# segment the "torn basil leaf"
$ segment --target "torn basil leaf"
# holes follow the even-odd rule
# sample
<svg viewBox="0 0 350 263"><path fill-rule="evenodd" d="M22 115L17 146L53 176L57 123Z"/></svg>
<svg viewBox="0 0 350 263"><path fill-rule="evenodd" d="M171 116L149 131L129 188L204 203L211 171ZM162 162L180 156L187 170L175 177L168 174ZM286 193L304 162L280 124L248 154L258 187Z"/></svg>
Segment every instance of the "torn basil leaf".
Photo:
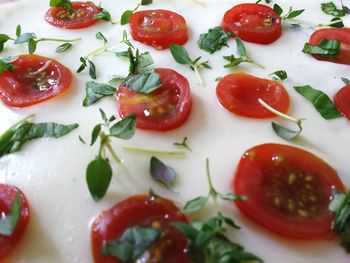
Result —
<svg viewBox="0 0 350 263"><path fill-rule="evenodd" d="M335 28L342 28L344 27L344 23L342 19L338 17L333 17L335 18L331 19L330 23L327 25Z"/></svg>
<svg viewBox="0 0 350 263"><path fill-rule="evenodd" d="M107 96L112 96L116 93L116 88L106 84L98 83L94 81L90 81L86 83L86 95L83 101L82 105L85 107L89 106L95 103L101 99Z"/></svg>
<svg viewBox="0 0 350 263"><path fill-rule="evenodd" d="M15 198L11 205L10 213L6 215L4 214L0 215L0 235L7 236L11 236L14 230L15 230L20 218L22 203L21 197L19 193L17 193Z"/></svg>
<svg viewBox="0 0 350 263"><path fill-rule="evenodd" d="M71 4L70 0L50 0L50 7L54 7L58 6L63 8L69 11L73 9L72 2Z"/></svg>
<svg viewBox="0 0 350 263"><path fill-rule="evenodd" d="M323 92L319 90L317 90L308 85L304 85L306 86L295 86L294 89L300 94L311 102L314 106L316 110L320 113L322 117L328 120L328 119L332 119L342 117L341 113L338 111L336 107L327 95Z"/></svg>
<svg viewBox="0 0 350 263"><path fill-rule="evenodd" d="M181 211L184 213L190 213L198 211L205 206L208 201L209 197L210 196L199 196L187 202Z"/></svg>
<svg viewBox="0 0 350 263"><path fill-rule="evenodd" d="M333 58L337 56L339 54L340 50L340 42L337 40L333 40L323 39L319 45L311 45L307 43L306 42L302 51L304 53L314 55L320 55L320 56Z"/></svg>
<svg viewBox="0 0 350 263"><path fill-rule="evenodd" d="M135 64L136 69L136 73L141 74L153 73L155 68L154 67L154 62L149 52L144 52L146 53L142 53L138 56L136 66Z"/></svg>
<svg viewBox="0 0 350 263"><path fill-rule="evenodd" d="M283 70L279 70L274 72L268 75L271 76L276 80L280 80L282 81L288 78L287 72Z"/></svg>
<svg viewBox="0 0 350 263"><path fill-rule="evenodd" d="M152 156L150 160L150 173L152 178L156 181L164 185L170 189L172 189L173 188L176 176L176 173L174 169L166 165L156 157Z"/></svg>
<svg viewBox="0 0 350 263"><path fill-rule="evenodd" d="M12 71L16 69L16 67L11 64L7 63L4 61L0 59L0 74L6 71Z"/></svg>
<svg viewBox="0 0 350 263"><path fill-rule="evenodd" d="M71 43L65 43L61 44L61 45L57 47L55 51L58 53L64 52L65 51L69 49L73 46Z"/></svg>
<svg viewBox="0 0 350 263"><path fill-rule="evenodd" d="M274 122L272 122L272 127L274 131L277 135L283 139L287 140L291 140L296 138L302 131L302 126L300 125L298 125L299 129L298 131L295 131L280 125Z"/></svg>
<svg viewBox="0 0 350 263"><path fill-rule="evenodd" d="M136 116L135 114L131 114L121 120L115 124L109 129L110 133L110 136L116 137L122 139L130 139L135 134L136 128Z"/></svg>
<svg viewBox="0 0 350 263"><path fill-rule="evenodd" d="M160 77L158 73L149 73L145 74L137 74L129 75L122 83L122 85L124 85L133 90L137 92L146 93L146 94L151 92L157 89L157 88L161 86Z"/></svg>
<svg viewBox="0 0 350 263"><path fill-rule="evenodd" d="M125 263L132 263L140 256L161 236L162 230L158 228L149 227L145 227L133 226L126 229L122 236L113 240L104 242L101 249L101 255L105 256L109 255L118 259Z"/></svg>
<svg viewBox="0 0 350 263"><path fill-rule="evenodd" d="M208 30L208 33L201 34L198 41L198 46L202 49L210 53L211 54L219 50L224 46L228 47L227 41L233 34L229 32L224 31L221 27L218 26L216 27Z"/></svg>
<svg viewBox="0 0 350 263"><path fill-rule="evenodd" d="M328 15L330 15L336 17L342 17L346 15L346 12L342 9L337 9L336 5L331 1L332 2L322 3L321 4L321 8L324 13Z"/></svg>
<svg viewBox="0 0 350 263"><path fill-rule="evenodd" d="M141 5L148 5L153 3L153 0L142 0L141 3Z"/></svg>

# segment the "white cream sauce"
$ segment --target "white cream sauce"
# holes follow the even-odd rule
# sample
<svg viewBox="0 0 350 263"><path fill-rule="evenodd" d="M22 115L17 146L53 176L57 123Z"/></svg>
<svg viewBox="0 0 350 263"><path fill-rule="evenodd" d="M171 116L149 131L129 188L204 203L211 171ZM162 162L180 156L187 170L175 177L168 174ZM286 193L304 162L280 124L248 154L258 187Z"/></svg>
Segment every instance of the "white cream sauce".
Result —
<svg viewBox="0 0 350 263"><path fill-rule="evenodd" d="M160 51L139 43L132 42L143 51L150 51L157 67L168 67L176 70L188 78L193 94L193 108L187 123L176 130L167 132L138 131L130 141L113 140L113 146L123 160L122 166L112 163L114 174L108 193L102 201L95 203L90 196L85 181L85 170L87 165L96 155L98 145L90 147L79 142L79 134L89 143L91 130L100 120L99 108L103 108L109 115L117 113L116 99L111 97L87 108L81 106L85 91L85 83L90 79L86 71L80 74L74 73L79 66L79 58L102 45L95 37L95 33L101 31L111 43L121 41L122 31L128 27L101 22L90 28L79 30L62 30L45 23L43 16L48 8L48 0L24 0L2 4L0 11L0 32L15 35L16 24L22 24L22 32L35 32L39 37L82 38L71 50L60 54L53 52L59 44L51 42L39 42L36 53L58 60L72 70L74 79L71 89L64 94L41 104L21 109L9 108L0 102L0 129L1 133L17 120L34 113L38 122L53 121L65 124L79 122L79 129L60 139L41 139L27 143L21 152L9 155L0 159L0 182L16 185L24 192L29 200L32 214L27 231L15 250L4 262L31 263L92 262L90 243L90 223L99 213L131 195L141 193L147 193L150 187L160 194L176 201L180 206L193 197L206 194L208 190L205 175L205 157L209 158L213 181L217 189L224 193L230 191L230 186L237 163L245 150L256 145L270 142L294 145L310 151L326 161L337 170L345 185L350 186L350 122L344 118L328 121L321 118L310 103L294 91L293 86L308 84L327 93L331 98L343 85L341 77L350 78L350 66L318 61L300 51L312 32L312 28L305 26L301 29L291 29L285 22L282 38L269 46L246 43L246 48L253 59L265 66L265 70L250 64L243 64L231 71L245 71L256 76L267 78L270 73L284 68L290 77L284 83L291 97L291 107L289 113L294 116L306 118L302 135L296 141L288 143L275 135L271 128L271 120L257 120L242 118L229 113L218 104L215 93L216 84L215 79L230 72L223 68L224 61L222 56L236 52L235 42L232 38L229 42L230 47L211 55L199 49L196 43L200 34L219 24L225 11L241 1L207 0L204 6L193 1L157 0L150 6L139 8L150 9L163 8L178 12L186 18L190 36L185 46L193 58L199 56L210 61L213 70L202 70L206 87L198 86L194 72L185 66L175 63L168 50ZM223 212L235 219L243 229L229 233L232 238L269 263L349 262L350 258L338 244L338 240L305 242L281 238L257 226L241 215L235 206L229 203L219 202ZM167 164L173 167L178 173L176 188L180 195L173 194L150 180L149 171L149 156L134 154L123 151L123 145L128 145L154 149L174 150L172 143L181 141L186 135L192 151L180 158L160 158ZM93 59L97 68L98 82L107 82L111 74L126 75L128 68L127 60L117 58L112 54L104 54ZM280 0L279 4L286 10L291 6L295 9L307 9L300 19L315 24L328 22L331 18L320 11L320 1L302 1ZM137 1L115 1L105 0L102 5L117 21L124 10L135 8ZM15 55L27 52L27 46L7 44L2 56ZM206 212L191 218L203 217L213 215L214 207L210 203ZM350 15L344 19L346 25L350 26ZM117 50L125 50L121 45Z"/></svg>

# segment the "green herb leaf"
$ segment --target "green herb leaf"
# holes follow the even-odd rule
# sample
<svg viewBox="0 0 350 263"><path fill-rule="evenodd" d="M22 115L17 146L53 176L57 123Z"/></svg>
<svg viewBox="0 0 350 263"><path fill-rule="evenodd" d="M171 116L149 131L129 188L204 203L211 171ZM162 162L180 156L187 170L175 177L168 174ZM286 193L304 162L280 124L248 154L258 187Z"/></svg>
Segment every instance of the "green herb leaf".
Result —
<svg viewBox="0 0 350 263"><path fill-rule="evenodd" d="M124 11L121 17L121 21L120 19L121 23L120 21L121 25L123 25L128 24L130 20L130 18L132 15L134 11L132 10L127 10L125 11Z"/></svg>
<svg viewBox="0 0 350 263"><path fill-rule="evenodd" d="M345 85L349 85L350 84L350 80L346 78L343 77L341 78L342 80L345 84ZM1 69L0 71L1 73Z"/></svg>
<svg viewBox="0 0 350 263"><path fill-rule="evenodd" d="M31 55L32 54L35 52L37 45L37 41L36 41L33 39L29 39L28 44L28 51Z"/></svg>
<svg viewBox="0 0 350 263"><path fill-rule="evenodd" d="M348 14L350 14L350 8L346 6L343 4L343 0L341 0L341 4L344 11Z"/></svg>
<svg viewBox="0 0 350 263"><path fill-rule="evenodd" d="M107 159L102 158L101 156L97 156L95 160L91 161L88 166L86 172L86 179L88 187L92 197L95 201L99 201L105 194L109 186L111 180L112 174L112 170L109 163Z"/></svg>
<svg viewBox="0 0 350 263"><path fill-rule="evenodd" d="M19 25L17 25L16 30L16 35L18 38L21 34L21 26Z"/></svg>
<svg viewBox="0 0 350 263"><path fill-rule="evenodd" d="M281 16L283 12L283 10L278 4L274 4L273 9L278 15L279 16Z"/></svg>
<svg viewBox="0 0 350 263"><path fill-rule="evenodd" d="M89 74L92 79L96 79L96 68L94 64L91 60L87 60L89 64Z"/></svg>
<svg viewBox="0 0 350 263"><path fill-rule="evenodd" d="M272 127L274 131L277 135L283 139L287 140L291 140L294 139L299 136L299 135L302 131L302 126L300 125L298 125L299 129L298 131L295 131L288 128L282 126L274 122L272 122Z"/></svg>
<svg viewBox="0 0 350 263"><path fill-rule="evenodd" d="M118 57L129 57L129 55L128 51L120 51L122 52L117 52L114 54Z"/></svg>
<svg viewBox="0 0 350 263"><path fill-rule="evenodd" d="M135 134L136 128L136 116L135 114L131 114L118 122L111 127L110 130L110 136L111 136L126 140L126 139L130 139Z"/></svg>
<svg viewBox="0 0 350 263"><path fill-rule="evenodd" d="M211 54L219 50L224 46L228 47L227 41L233 34L229 32L224 31L220 26L208 30L208 33L202 34L200 36L198 42L198 46L202 49L210 53Z"/></svg>
<svg viewBox="0 0 350 263"><path fill-rule="evenodd" d="M7 216L3 214L0 218L0 235L7 236L11 236L16 228L17 225L20 218L20 215L22 206L22 202L21 197L19 193L17 193L15 198L13 202L12 203L10 212Z"/></svg>
<svg viewBox="0 0 350 263"><path fill-rule="evenodd" d="M205 206L208 201L209 197L207 196L199 196L187 202L184 207L181 211L184 213L190 213L198 211Z"/></svg>
<svg viewBox="0 0 350 263"><path fill-rule="evenodd" d="M307 43L305 44L303 49L302 52L307 54L316 55L320 55L320 56L333 58L337 56L339 54L340 50L340 42L337 40L333 40L323 39L320 44L316 46L317 45L311 45Z"/></svg>
<svg viewBox="0 0 350 263"><path fill-rule="evenodd" d="M103 9L102 8L101 12L98 13L93 16L93 19L101 19L108 22L112 22L112 20L111 16L109 12Z"/></svg>
<svg viewBox="0 0 350 263"><path fill-rule="evenodd" d="M73 46L71 43L65 43L61 44L61 45L57 47L55 51L58 53L64 52L65 51L69 49Z"/></svg>
<svg viewBox="0 0 350 263"><path fill-rule="evenodd" d="M105 112L104 113L103 109L99 108L99 109L101 116L102 119L107 125L108 121L107 116Z"/></svg>
<svg viewBox="0 0 350 263"><path fill-rule="evenodd" d="M324 13L333 16L338 17L342 17L346 15L346 12L342 9L337 9L336 5L331 1L332 2L322 3L321 4L321 8Z"/></svg>
<svg viewBox="0 0 350 263"><path fill-rule="evenodd" d="M294 10L294 12L290 7L290 9L289 13L285 16L283 18L284 20L291 19L292 19L302 14L305 10L305 9L298 10Z"/></svg>
<svg viewBox="0 0 350 263"><path fill-rule="evenodd" d="M11 64L4 62L6 61L0 60L0 74L6 71L12 71L16 69L16 67Z"/></svg>
<svg viewBox="0 0 350 263"><path fill-rule="evenodd" d="M97 124L93 129L91 137L91 141L90 146L91 146L95 143L97 139L100 134L101 130L101 124Z"/></svg>
<svg viewBox="0 0 350 263"><path fill-rule="evenodd" d="M180 64L186 65L184 64L192 65L192 61L189 57L189 55L186 49L183 47L179 45L175 44L171 44L170 46L170 50L172 55L176 62L177 62Z"/></svg>
<svg viewBox="0 0 350 263"><path fill-rule="evenodd" d="M185 137L184 137L183 141L180 143L177 142L173 143L173 145L178 146L179 146L183 147L189 150L190 152L191 150L191 149L187 144L187 139L189 138Z"/></svg>
<svg viewBox="0 0 350 263"><path fill-rule="evenodd" d="M149 52L146 52L139 55L138 58L136 66L136 73L140 74L153 73L155 68L154 67L154 62Z"/></svg>
<svg viewBox="0 0 350 263"><path fill-rule="evenodd" d="M101 250L101 254L105 256L108 255L116 258L122 261L122 262L129 263L133 262L143 253L158 239L161 234L162 230L158 228L146 227L130 227L126 229L122 236L118 238L104 243Z"/></svg>
<svg viewBox="0 0 350 263"><path fill-rule="evenodd" d="M145 74L137 74L129 75L122 83L122 85L126 85L129 88L135 91L142 93L149 93L155 90L161 86L160 77L158 73L149 73Z"/></svg>
<svg viewBox="0 0 350 263"><path fill-rule="evenodd" d="M327 25L329 26L337 28L343 28L344 26L344 24L342 19L338 17L334 17L336 18L331 19L330 23Z"/></svg>
<svg viewBox="0 0 350 263"><path fill-rule="evenodd" d="M85 107L89 106L95 103L101 99L107 96L112 96L116 93L116 88L106 84L98 83L94 81L90 81L86 83L86 95L83 101L82 105Z"/></svg>
<svg viewBox="0 0 350 263"><path fill-rule="evenodd" d="M9 36L5 34L0 34L0 52L2 52L4 47L4 45L7 41L11 39L10 36Z"/></svg>
<svg viewBox="0 0 350 263"><path fill-rule="evenodd" d="M87 66L87 61L84 57L80 57L80 60L81 64L77 71L77 73L79 73L83 71Z"/></svg>
<svg viewBox="0 0 350 263"><path fill-rule="evenodd" d="M274 76L272 77L276 80L280 80L282 81L286 79L287 79L288 76L286 71L283 70L279 70L274 72L270 74L268 75L270 76Z"/></svg>
<svg viewBox="0 0 350 263"><path fill-rule="evenodd" d="M111 76L110 77L110 78L108 82L111 83L123 81L127 78L126 77L117 75L113 75Z"/></svg>
<svg viewBox="0 0 350 263"><path fill-rule="evenodd" d="M101 40L103 40L104 44L106 45L108 41L105 37L101 32L97 32L96 35L96 39Z"/></svg>
<svg viewBox="0 0 350 263"><path fill-rule="evenodd" d="M142 0L141 3L141 5L148 5L153 3L153 0Z"/></svg>
<svg viewBox="0 0 350 263"><path fill-rule="evenodd" d="M172 189L173 188L176 176L176 173L174 169L166 165L156 157L152 156L150 160L150 172L151 176L155 181L159 182L164 185L170 189Z"/></svg>
<svg viewBox="0 0 350 263"><path fill-rule="evenodd" d="M310 86L308 85L304 85L306 86L295 86L294 89L300 94L310 101L314 106L316 110L320 113L323 118L328 119L332 119L342 117L342 116L337 109L328 96L323 92L319 90L314 89Z"/></svg>
<svg viewBox="0 0 350 263"><path fill-rule="evenodd" d="M247 200L247 197L245 196L239 195L232 193L228 193L226 194L219 194L220 198L224 200Z"/></svg>
<svg viewBox="0 0 350 263"><path fill-rule="evenodd" d="M69 11L73 9L73 7L70 1L71 0L50 0L50 6L52 7L54 7L58 6L63 8Z"/></svg>
<svg viewBox="0 0 350 263"><path fill-rule="evenodd" d="M29 42L30 40L34 40L36 37L37 36L33 33L24 33L17 37L17 38L14 42L14 44L19 44Z"/></svg>

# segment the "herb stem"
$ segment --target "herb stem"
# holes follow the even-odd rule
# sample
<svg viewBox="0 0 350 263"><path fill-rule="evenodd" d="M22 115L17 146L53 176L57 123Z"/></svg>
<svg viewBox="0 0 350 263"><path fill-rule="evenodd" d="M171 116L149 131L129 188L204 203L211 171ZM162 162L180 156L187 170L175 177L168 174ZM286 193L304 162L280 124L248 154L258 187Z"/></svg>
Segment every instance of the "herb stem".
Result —
<svg viewBox="0 0 350 263"><path fill-rule="evenodd" d="M36 40L37 42L44 41L48 41L63 42L76 42L81 40L83 38L78 37L80 38L69 39L65 39L49 38L39 38Z"/></svg>
<svg viewBox="0 0 350 263"><path fill-rule="evenodd" d="M115 161L118 163L121 163L121 160L113 149L110 143L109 144L109 140L107 140L105 144L106 146L106 147Z"/></svg>
<svg viewBox="0 0 350 263"><path fill-rule="evenodd" d="M193 68L197 78L199 82L200 87L201 86L204 86L204 84L203 80L199 71L199 69L197 65L194 65Z"/></svg>
<svg viewBox="0 0 350 263"><path fill-rule="evenodd" d="M175 156L184 156L186 153L183 151L165 151L146 149L137 147L127 146L123 146L123 149L128 152L132 152L137 153L151 155L155 155L168 157Z"/></svg>
<svg viewBox="0 0 350 263"><path fill-rule="evenodd" d="M209 185L209 194L212 198L214 202L215 208L216 206L217 211L220 211L217 201L217 192L213 186L210 174L209 160L210 159L206 158L206 174Z"/></svg>

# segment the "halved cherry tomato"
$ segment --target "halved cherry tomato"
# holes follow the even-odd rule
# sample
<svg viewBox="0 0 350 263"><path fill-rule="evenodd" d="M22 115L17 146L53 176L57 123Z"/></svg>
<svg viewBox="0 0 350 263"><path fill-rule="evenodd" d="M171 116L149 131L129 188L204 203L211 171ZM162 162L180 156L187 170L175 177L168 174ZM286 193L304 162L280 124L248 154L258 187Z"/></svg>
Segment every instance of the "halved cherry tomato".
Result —
<svg viewBox="0 0 350 263"><path fill-rule="evenodd" d="M10 212L13 203L16 198L17 194L19 194L21 199L22 204L21 207L20 218L11 236L5 236L0 234L0 260L6 257L14 248L24 233L26 229L28 221L30 214L28 203L23 193L17 188L13 186L2 184L0 184L0 219L3 214L8 215Z"/></svg>
<svg viewBox="0 0 350 263"><path fill-rule="evenodd" d="M160 79L162 86L149 94L139 93L129 89L125 86L120 86L117 93L119 115L123 118L133 113L137 115L136 124L138 128L163 131L177 128L187 120L191 109L192 102L190 88L187 79L172 69L159 68L154 71L160 75Z"/></svg>
<svg viewBox="0 0 350 263"><path fill-rule="evenodd" d="M331 40L338 40L340 43L340 49L339 53L335 58L318 55L313 55L316 59L321 60L329 61L337 63L350 65L350 28L323 28L325 29L320 29L314 32L311 36L309 42L310 45L319 45L324 39Z"/></svg>
<svg viewBox="0 0 350 263"><path fill-rule="evenodd" d="M61 7L53 7L48 10L45 15L45 20L53 26L68 29L78 29L88 27L96 23L98 20L93 18L95 14L100 13L101 9L92 2L72 2L73 9L69 11Z"/></svg>
<svg viewBox="0 0 350 263"><path fill-rule="evenodd" d="M157 49L163 49L168 48L170 44L174 43L175 44L183 45L188 39L186 22L184 18L180 15L174 12L166 10L146 10L142 11L136 12L131 16L130 21L131 34L133 39L135 40L151 46Z"/></svg>
<svg viewBox="0 0 350 263"><path fill-rule="evenodd" d="M264 144L249 149L242 157L236 171L233 186L235 193L247 196L247 201L237 201L236 205L247 217L264 227L286 237L302 239L321 239L334 237L331 227L333 216L328 209L332 196L333 188L344 193L345 189L337 175L336 171L325 162L316 156L304 150L290 146L277 144Z"/></svg>
<svg viewBox="0 0 350 263"><path fill-rule="evenodd" d="M219 102L229 111L238 115L251 118L269 118L277 116L264 108L258 101L259 98L275 109L281 112L286 113L289 107L289 96L286 90L280 83L271 80L258 78L245 73L232 73L222 78L217 85L216 91Z"/></svg>
<svg viewBox="0 0 350 263"><path fill-rule="evenodd" d="M22 55L11 64L18 68L12 71L7 71L0 74L0 99L9 106L16 107L24 107L39 103L49 99L61 93L70 87L72 79L72 75L69 69L65 67L57 61L52 59L36 55Z"/></svg>
<svg viewBox="0 0 350 263"><path fill-rule="evenodd" d="M240 4L235 6L231 9L226 12L221 25L224 30L230 32L234 33L235 36L240 38L245 41L262 44L269 44L275 41L280 37L282 32L281 19L278 15L273 9L268 6L257 4L250 3L248 4Z"/></svg>
<svg viewBox="0 0 350 263"><path fill-rule="evenodd" d="M150 256L149 260L144 262L180 263L188 263L192 262L188 257L186 253L187 239L184 235L170 225L171 222L183 222L188 223L187 219L171 201L159 197L143 195L137 195L128 198L114 206L110 209L101 213L93 223L92 228L92 246L94 261L96 263L121 263L121 261L111 256L101 256L101 250L102 244L107 241L113 240L121 236L127 228L135 226L146 227L158 227L163 230L161 235L155 243L148 249Z"/></svg>
<svg viewBox="0 0 350 263"><path fill-rule="evenodd" d="M350 120L350 84L349 84L339 90L336 94L334 98L334 102L339 111L348 119Z"/></svg>

